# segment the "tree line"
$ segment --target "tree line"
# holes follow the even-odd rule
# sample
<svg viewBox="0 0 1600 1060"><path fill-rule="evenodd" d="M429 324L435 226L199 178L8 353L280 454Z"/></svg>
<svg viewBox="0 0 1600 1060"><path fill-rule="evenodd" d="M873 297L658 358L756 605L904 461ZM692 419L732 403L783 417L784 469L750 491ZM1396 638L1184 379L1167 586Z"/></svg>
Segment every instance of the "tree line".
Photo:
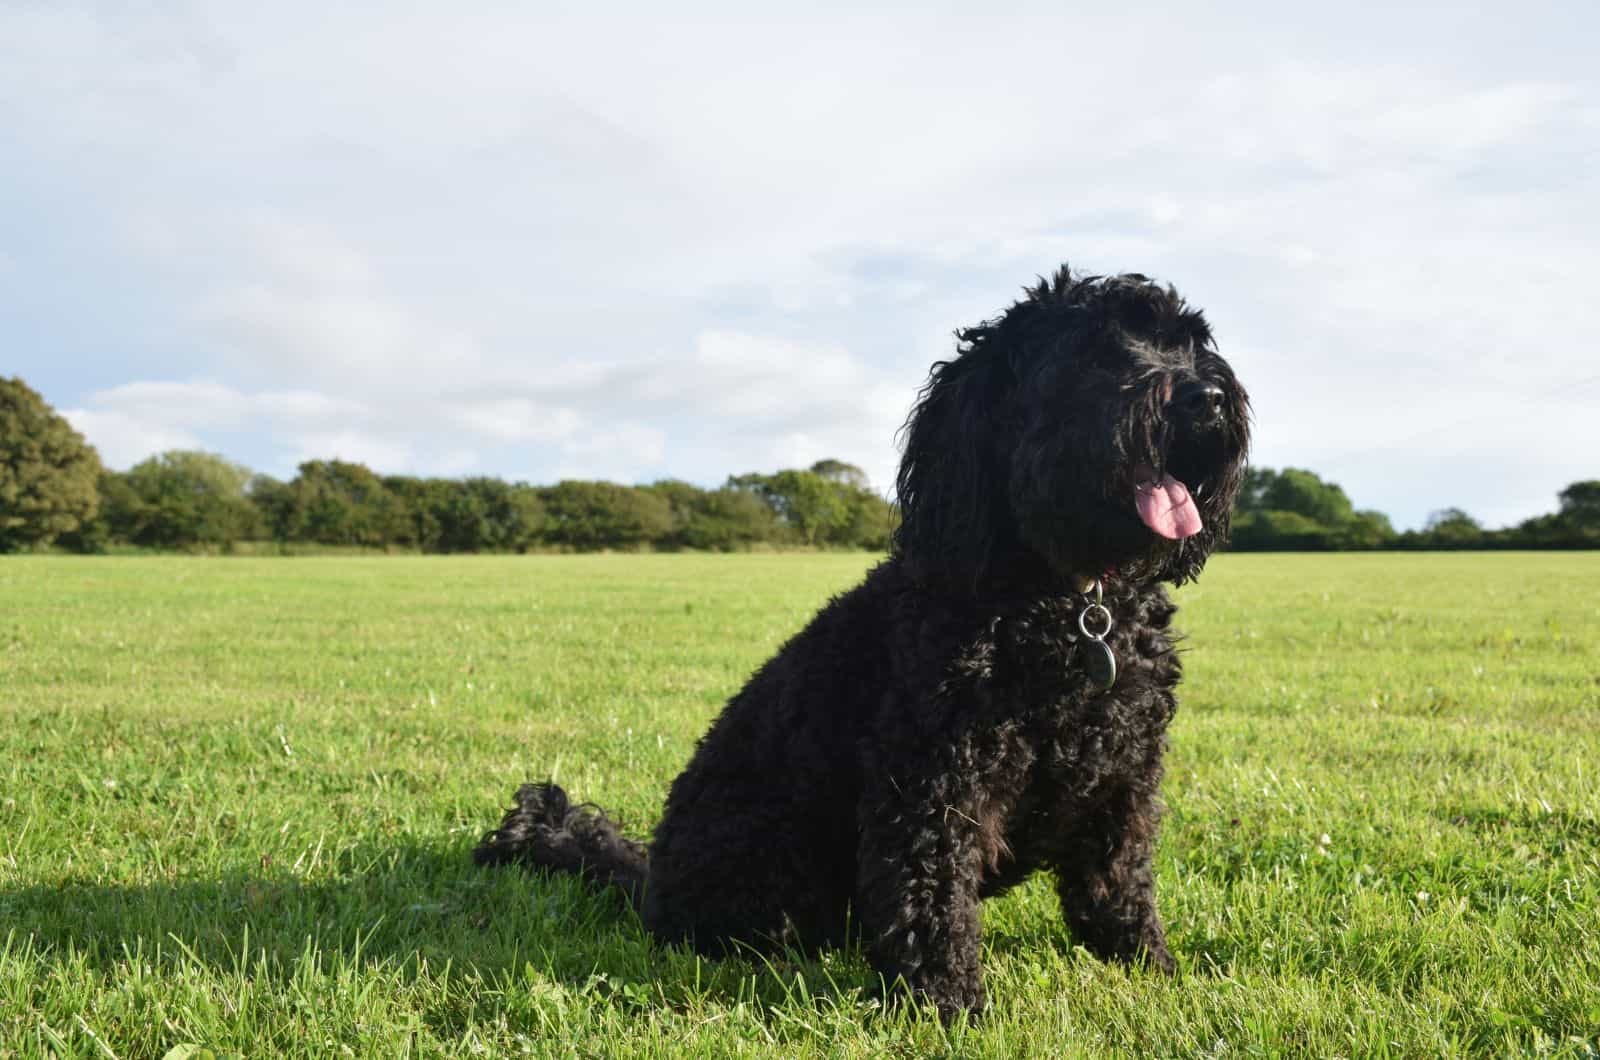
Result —
<svg viewBox="0 0 1600 1060"><path fill-rule="evenodd" d="M565 481L545 487L485 477L448 479L379 474L361 464L337 460L308 460L287 483L252 471L215 454L189 451L162 452L123 472L105 469L91 446L23 382L0 378L0 552L52 546L90 553L125 547L227 551L246 543L415 550L427 552L517 552L533 550L671 549L730 550L772 547L886 550L895 509L872 489L859 467L827 459L806 468L734 476L716 490L672 479L638 487L598 481Z"/></svg>
<svg viewBox="0 0 1600 1060"><path fill-rule="evenodd" d="M739 476L720 489L707 490L678 480L631 487L603 481L567 481L540 487L481 476L459 480L378 474L362 464L336 460L304 462L288 483L254 473L209 453L178 451L155 456L124 472L99 470L96 485L101 502L97 513L57 540L61 546L91 553L125 545L156 549L230 550L245 542L409 550L435 553L679 549L727 551L766 547L886 550L893 510L886 501L833 470L837 462L824 461L810 469Z"/></svg>
<svg viewBox="0 0 1600 1060"><path fill-rule="evenodd" d="M173 450L150 458L124 472L105 470L93 448L23 382L0 378L0 553L52 546L91 553L123 547L228 551L246 543L455 552L518 552L534 550L733 550L792 547L886 550L896 517L894 506L874 492L859 467L827 459L806 468L732 476L717 490L673 480L635 487L600 481L566 481L543 487L485 477L448 479L378 474L362 464L335 460L308 460L287 483L251 471L212 453ZM1230 548L1241 551L1480 548L1600 548L1600 481L1576 482L1559 494L1560 509L1510 528L1487 531L1460 508L1436 512L1423 530L1397 532L1382 512L1355 509L1341 487L1303 469L1251 469L1237 504Z"/></svg>
<svg viewBox="0 0 1600 1060"><path fill-rule="evenodd" d="M1303 469L1250 468L1236 504L1229 548L1236 551L1448 550L1471 549L1600 549L1600 479L1573 483L1558 494L1559 509L1506 528L1487 529L1463 509L1452 507L1432 512L1422 529L1397 532L1384 512L1356 509L1341 487Z"/></svg>

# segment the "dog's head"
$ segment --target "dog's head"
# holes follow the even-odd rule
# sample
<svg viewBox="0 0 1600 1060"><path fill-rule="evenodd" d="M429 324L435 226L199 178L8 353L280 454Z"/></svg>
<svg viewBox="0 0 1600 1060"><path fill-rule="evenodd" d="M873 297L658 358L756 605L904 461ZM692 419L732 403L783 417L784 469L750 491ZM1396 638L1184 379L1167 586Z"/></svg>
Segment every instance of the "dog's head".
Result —
<svg viewBox="0 0 1600 1060"><path fill-rule="evenodd" d="M1139 581L1192 579L1226 534L1232 505L1242 479L1249 435L1248 396L1218 352L1206 319L1173 291L1135 273L1113 277L1075 276L1064 266L999 317L958 332L958 357L935 364L903 430L904 452L897 483L902 522L895 535L896 550L920 578L965 591L1111 573Z"/></svg>

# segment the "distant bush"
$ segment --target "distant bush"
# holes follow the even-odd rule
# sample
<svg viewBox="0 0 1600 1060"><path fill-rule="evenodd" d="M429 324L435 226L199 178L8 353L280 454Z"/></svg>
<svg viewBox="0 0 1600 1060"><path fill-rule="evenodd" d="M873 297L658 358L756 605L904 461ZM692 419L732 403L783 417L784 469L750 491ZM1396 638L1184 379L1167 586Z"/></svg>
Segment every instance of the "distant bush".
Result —
<svg viewBox="0 0 1600 1060"><path fill-rule="evenodd" d="M336 460L306 462L299 466L299 474L276 500L278 504L276 532L281 539L314 542L319 544L382 547L405 541L410 530L408 515L400 500L373 471L360 464Z"/></svg>
<svg viewBox="0 0 1600 1060"><path fill-rule="evenodd" d="M749 474L730 478L726 487L761 499L793 541L812 546L841 546L886 549L894 521L894 509L888 502L871 491L860 468L834 460L822 460L807 470L784 470L771 475Z"/></svg>
<svg viewBox="0 0 1600 1060"><path fill-rule="evenodd" d="M266 523L261 509L251 498L247 490L253 473L214 454L189 451L173 451L150 458L121 475L105 501L106 521L112 524L111 536L136 545L153 548L227 547L231 543L264 537Z"/></svg>
<svg viewBox="0 0 1600 1060"><path fill-rule="evenodd" d="M672 529L658 544L665 547L717 551L732 551L747 548L758 543L770 543L779 541L784 531L770 506L749 492L730 487L708 492L681 480L665 480L644 488L667 501L672 517Z"/></svg>
<svg viewBox="0 0 1600 1060"><path fill-rule="evenodd" d="M669 538L675 528L672 508L668 499L647 489L623 486L607 482L568 480L540 491L540 498L546 512L544 538L546 542L579 550L635 548Z"/></svg>

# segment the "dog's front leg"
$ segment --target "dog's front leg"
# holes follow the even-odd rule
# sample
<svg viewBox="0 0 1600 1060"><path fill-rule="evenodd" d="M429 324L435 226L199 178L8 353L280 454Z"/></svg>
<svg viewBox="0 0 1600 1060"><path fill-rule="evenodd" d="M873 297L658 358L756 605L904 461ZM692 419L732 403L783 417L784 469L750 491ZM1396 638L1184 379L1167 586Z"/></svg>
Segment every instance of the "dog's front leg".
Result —
<svg viewBox="0 0 1600 1060"><path fill-rule="evenodd" d="M1091 819L1082 823L1055 866L1058 876L1058 893L1065 916L1079 942L1099 957L1127 962L1144 962L1169 975L1176 970L1155 903L1152 856L1160 810L1153 791L1129 789L1118 794Z"/></svg>
<svg viewBox="0 0 1600 1060"><path fill-rule="evenodd" d="M962 1012L979 1013L986 1004L980 970L980 887L984 854L981 826L972 811L975 801L947 774L919 781L886 779L882 786L865 794L860 807L856 911L873 965L890 989L907 988L914 997L934 1003L946 1023Z"/></svg>

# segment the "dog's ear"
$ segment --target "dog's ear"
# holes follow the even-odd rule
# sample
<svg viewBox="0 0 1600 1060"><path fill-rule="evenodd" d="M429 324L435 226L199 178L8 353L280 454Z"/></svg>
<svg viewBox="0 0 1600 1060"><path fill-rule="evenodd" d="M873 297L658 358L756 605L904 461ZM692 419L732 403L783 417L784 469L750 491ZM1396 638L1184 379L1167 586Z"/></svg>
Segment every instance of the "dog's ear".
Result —
<svg viewBox="0 0 1600 1060"><path fill-rule="evenodd" d="M917 577L956 590L974 591L992 564L996 550L1014 537L1008 502L1009 471L1002 460L999 433L1007 428L996 412L1008 406L1009 367L991 351L967 349L955 360L936 363L902 430L903 453L896 483L901 520L894 537L895 549Z"/></svg>

